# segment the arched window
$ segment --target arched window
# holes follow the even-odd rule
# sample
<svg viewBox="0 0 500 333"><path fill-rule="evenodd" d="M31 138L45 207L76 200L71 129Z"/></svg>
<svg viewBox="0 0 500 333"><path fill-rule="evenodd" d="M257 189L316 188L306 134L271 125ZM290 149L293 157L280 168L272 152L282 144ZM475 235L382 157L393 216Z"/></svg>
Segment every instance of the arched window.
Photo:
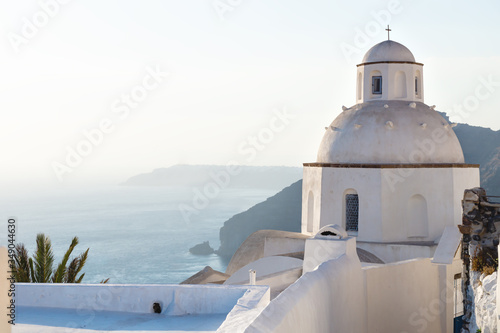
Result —
<svg viewBox="0 0 500 333"><path fill-rule="evenodd" d="M428 237L428 217L427 204L425 198L421 195L418 194L411 197L408 202L407 209L406 219L408 224L408 237Z"/></svg>
<svg viewBox="0 0 500 333"><path fill-rule="evenodd" d="M370 74L372 87L371 91L372 95L372 97L376 97L375 96L379 97L381 96L377 96L382 94L382 75L380 71L372 71Z"/></svg>
<svg viewBox="0 0 500 333"><path fill-rule="evenodd" d="M359 209L359 198L357 192L354 190L347 190L345 194L345 227L346 231L353 231L358 232Z"/></svg>
<svg viewBox="0 0 500 333"><path fill-rule="evenodd" d="M373 76L372 79L372 93L375 94L382 94L382 76Z"/></svg>
<svg viewBox="0 0 500 333"><path fill-rule="evenodd" d="M395 85L394 90L396 99L397 98L406 98L407 96L406 76L405 72L401 71L397 71L395 75Z"/></svg>
<svg viewBox="0 0 500 333"><path fill-rule="evenodd" d="M314 196L311 190L308 195L307 215L307 232L311 233L313 232L314 212Z"/></svg>

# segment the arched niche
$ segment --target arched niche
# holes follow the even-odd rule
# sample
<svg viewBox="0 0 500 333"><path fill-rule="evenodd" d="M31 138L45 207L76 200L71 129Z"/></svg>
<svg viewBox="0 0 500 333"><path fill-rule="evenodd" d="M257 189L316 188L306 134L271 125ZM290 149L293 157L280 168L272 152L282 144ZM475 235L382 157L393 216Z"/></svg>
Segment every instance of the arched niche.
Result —
<svg viewBox="0 0 500 333"><path fill-rule="evenodd" d="M395 73L394 82L394 93L395 98L407 98L407 94L406 75L404 71L398 71Z"/></svg>
<svg viewBox="0 0 500 333"><path fill-rule="evenodd" d="M309 191L307 202L308 202L307 207L307 232L312 233L314 229L314 195L312 191Z"/></svg>
<svg viewBox="0 0 500 333"><path fill-rule="evenodd" d="M407 224L407 234L409 238L414 237L428 237L428 213L427 204L425 199L421 194L416 194L411 197L408 201L407 206L407 212L406 216Z"/></svg>
<svg viewBox="0 0 500 333"><path fill-rule="evenodd" d="M363 77L361 72L358 73L357 88L357 100L361 100L362 98L362 93Z"/></svg>

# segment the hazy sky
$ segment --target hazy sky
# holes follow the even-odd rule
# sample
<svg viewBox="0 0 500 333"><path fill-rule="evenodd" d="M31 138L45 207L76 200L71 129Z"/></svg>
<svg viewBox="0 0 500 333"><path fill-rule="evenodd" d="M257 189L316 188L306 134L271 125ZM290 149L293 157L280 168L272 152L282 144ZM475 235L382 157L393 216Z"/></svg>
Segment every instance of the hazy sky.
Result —
<svg viewBox="0 0 500 333"><path fill-rule="evenodd" d="M100 0L67 0L13 1L1 0L0 16L2 40L0 57L1 163L0 183L11 186L24 183L60 184L72 184L102 181L118 183L133 175L180 163L197 164L225 164L233 160L241 164L301 166L302 162L314 162L324 130L345 106L354 105L356 65L371 46L386 39L385 24L391 24L391 38L407 46L424 66L425 102L451 114L452 120L500 130L500 4L495 1L440 1L402 0L398 1L266 0Z"/></svg>

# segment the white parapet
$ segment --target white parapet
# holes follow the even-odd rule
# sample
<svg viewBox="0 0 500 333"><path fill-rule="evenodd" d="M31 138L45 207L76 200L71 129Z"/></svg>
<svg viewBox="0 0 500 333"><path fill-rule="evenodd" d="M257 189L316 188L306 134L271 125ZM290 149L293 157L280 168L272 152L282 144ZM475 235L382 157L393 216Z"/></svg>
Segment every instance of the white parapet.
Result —
<svg viewBox="0 0 500 333"><path fill-rule="evenodd" d="M439 242L432 261L433 263L444 264L452 264L456 253L461 241L462 236L459 230L456 226L446 226L442 236Z"/></svg>
<svg viewBox="0 0 500 333"><path fill-rule="evenodd" d="M270 301L270 287L264 286L178 285L118 285L106 284L92 285L86 284L20 283L15 286L20 291L16 295L16 306L22 315L12 331L22 333L34 332L45 333L84 332L97 331L102 332L131 331L140 326L142 332L175 331L192 332L200 330L233 333L243 332Z"/></svg>
<svg viewBox="0 0 500 333"><path fill-rule="evenodd" d="M303 268L303 274L312 271L322 263L331 260L336 259L345 254L351 256L359 261L357 258L356 249L356 239L353 237L342 238L340 239L333 237L328 238L324 237L319 238L315 237L316 238L306 239Z"/></svg>

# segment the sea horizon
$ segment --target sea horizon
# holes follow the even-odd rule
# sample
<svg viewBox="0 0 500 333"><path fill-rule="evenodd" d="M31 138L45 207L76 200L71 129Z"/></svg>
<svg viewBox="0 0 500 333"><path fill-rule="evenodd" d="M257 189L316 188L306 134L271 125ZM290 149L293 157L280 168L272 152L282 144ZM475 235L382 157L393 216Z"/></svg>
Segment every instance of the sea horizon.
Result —
<svg viewBox="0 0 500 333"><path fill-rule="evenodd" d="M31 255L35 249L36 234L43 233L50 237L55 257L55 265L60 261L74 236L79 237L79 244L73 252L72 258L89 248L88 260L83 270L85 276L82 283L97 283L110 277L109 283L143 284L180 283L206 266L224 272L229 260L214 254L200 256L191 254L188 248L208 240L212 248L217 249L219 245L219 230L230 217L245 210L275 194L278 190L246 189L223 189L204 206L186 219L179 209L180 204L191 205L195 192L194 187L150 187L115 185L61 187L27 192L5 193L0 198L1 206L6 207L7 218L14 217L16 221L16 243L24 243Z"/></svg>

